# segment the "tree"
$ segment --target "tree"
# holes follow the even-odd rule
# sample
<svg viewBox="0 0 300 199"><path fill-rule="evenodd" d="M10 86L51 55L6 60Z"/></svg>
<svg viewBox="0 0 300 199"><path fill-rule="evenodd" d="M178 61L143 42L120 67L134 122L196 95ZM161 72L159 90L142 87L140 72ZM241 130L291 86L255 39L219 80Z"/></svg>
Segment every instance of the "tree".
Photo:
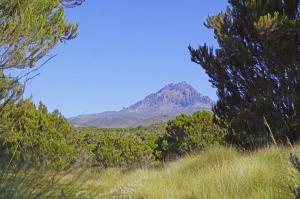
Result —
<svg viewBox="0 0 300 199"><path fill-rule="evenodd" d="M29 69L35 67L38 63L42 64L47 62L50 58L45 58L49 51L55 47L59 42L72 39L77 36L77 32L78 24L68 23L65 18L64 11L64 5L78 5L83 1L67 0L58 1L56 0L1 0L0 3L0 65L0 103L4 103L5 101L17 99L24 89L21 85L29 78L30 72L23 73L22 75L12 76L6 76L12 69Z"/></svg>
<svg viewBox="0 0 300 199"><path fill-rule="evenodd" d="M17 100L19 96L21 96L23 90L23 86L20 83L10 76L6 76L3 71L4 70L0 70L0 113L1 115L4 109L4 108L9 101L15 101ZM1 125L0 127L1 129Z"/></svg>
<svg viewBox="0 0 300 199"><path fill-rule="evenodd" d="M287 136L292 141L298 141L300 137L300 34L300 13L299 0L230 0L227 9L215 16L209 16L205 25L209 28L214 30L214 34L220 46L215 49L205 44L197 49L189 48L193 62L201 65L208 75L213 86L217 88L217 92L219 99L214 108L214 113L222 119L223 125L229 128L228 138L232 143L247 147L254 147L268 144L271 140L265 127L264 117L272 129L277 141L285 142Z"/></svg>

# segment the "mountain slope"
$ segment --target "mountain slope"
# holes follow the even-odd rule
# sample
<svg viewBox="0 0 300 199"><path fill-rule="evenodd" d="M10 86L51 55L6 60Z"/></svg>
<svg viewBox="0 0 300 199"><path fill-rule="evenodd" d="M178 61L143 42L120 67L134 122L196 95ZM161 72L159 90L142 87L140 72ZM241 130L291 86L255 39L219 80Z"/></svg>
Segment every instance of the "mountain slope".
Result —
<svg viewBox="0 0 300 199"><path fill-rule="evenodd" d="M97 114L83 115L75 117L69 118L69 120L72 124L82 126L112 127L125 127L143 125L147 125L157 123L164 122L172 118L181 113L185 113L190 114L195 111L200 110L211 110L213 102L208 96L204 96L199 93L191 86L184 82L176 84L169 84L164 87L156 93L151 94L144 99L138 102L133 105L123 109L119 111L105 112Z"/></svg>

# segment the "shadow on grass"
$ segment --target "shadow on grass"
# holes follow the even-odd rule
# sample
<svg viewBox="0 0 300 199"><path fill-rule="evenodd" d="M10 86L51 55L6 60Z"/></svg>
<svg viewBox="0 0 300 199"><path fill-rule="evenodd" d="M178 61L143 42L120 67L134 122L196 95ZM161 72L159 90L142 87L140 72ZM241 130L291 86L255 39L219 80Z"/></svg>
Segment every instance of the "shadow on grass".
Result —
<svg viewBox="0 0 300 199"><path fill-rule="evenodd" d="M79 178L85 173L85 169L78 170L77 169L75 173L71 168L65 171L51 171L47 169L34 169L29 166L12 165L8 167L2 165L0 168L0 198L10 199L14 199L51 198L60 198L64 199L69 198L94 198L88 190L84 190L84 182Z"/></svg>

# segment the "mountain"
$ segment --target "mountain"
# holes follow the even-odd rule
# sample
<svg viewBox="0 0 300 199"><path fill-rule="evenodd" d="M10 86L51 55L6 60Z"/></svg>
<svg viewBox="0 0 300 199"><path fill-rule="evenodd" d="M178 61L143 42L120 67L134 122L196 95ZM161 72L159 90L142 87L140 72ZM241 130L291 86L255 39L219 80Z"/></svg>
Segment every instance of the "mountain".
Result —
<svg viewBox="0 0 300 199"><path fill-rule="evenodd" d="M144 99L130 106L119 111L113 111L100 113L96 114L82 115L70 118L68 119L72 124L80 126L114 127L128 127L142 125L147 125L164 122L172 118L181 113L185 113L190 114L195 111L202 110L211 110L212 106L214 103L210 98L199 93L191 86L185 82L183 82L176 84L169 84L164 87L156 93L151 94Z"/></svg>

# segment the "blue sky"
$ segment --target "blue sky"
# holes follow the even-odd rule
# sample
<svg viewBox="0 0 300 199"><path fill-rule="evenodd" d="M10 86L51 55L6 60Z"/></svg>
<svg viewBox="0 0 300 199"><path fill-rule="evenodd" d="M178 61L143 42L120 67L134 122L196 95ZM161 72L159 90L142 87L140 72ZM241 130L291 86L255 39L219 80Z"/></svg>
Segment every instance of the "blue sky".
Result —
<svg viewBox="0 0 300 199"><path fill-rule="evenodd" d="M58 109L67 117L82 114L94 113L112 110L117 110L132 104L169 83L174 83L185 81L189 83L202 93L216 99L216 91L212 88L204 71L197 65L191 62L187 48L189 44L195 47L206 42L211 45L217 46L212 31L205 28L203 24L208 15L213 15L225 9L227 0L214 0L210 1L192 0L185 1L181 0L154 0L150 1L132 0L125 1L117 0L87 0L82 6L66 10L67 18L71 21L76 21L80 23L79 35L76 39L60 45L50 53L59 55L40 70L41 75L31 81L27 88L26 96L32 95L35 102L42 101L48 106L49 110Z"/></svg>

